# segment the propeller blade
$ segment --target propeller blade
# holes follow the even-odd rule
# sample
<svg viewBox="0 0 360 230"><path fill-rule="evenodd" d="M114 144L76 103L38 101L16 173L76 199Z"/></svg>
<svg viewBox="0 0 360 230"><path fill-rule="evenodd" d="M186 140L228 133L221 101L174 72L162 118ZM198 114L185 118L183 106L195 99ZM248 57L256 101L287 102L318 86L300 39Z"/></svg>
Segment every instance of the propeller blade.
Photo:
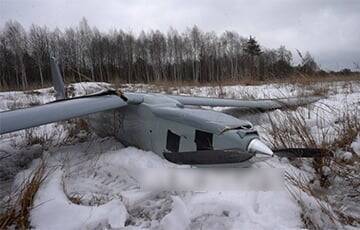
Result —
<svg viewBox="0 0 360 230"><path fill-rule="evenodd" d="M165 159L173 163L180 164L200 165L215 164L221 164L240 163L248 160L253 157L256 153L249 152L245 152L238 149L228 149L226 150L207 150L184 152L163 152ZM326 149L312 148L285 148L283 149L279 149L273 150L274 154L279 157L298 158L313 158L332 157L334 152ZM272 156L269 154L264 154L267 156Z"/></svg>
<svg viewBox="0 0 360 230"><path fill-rule="evenodd" d="M274 154L278 156L279 157L300 158L316 158L329 157L333 157L334 155L335 154L331 151L327 149L313 148L285 148L283 149L277 149L273 150Z"/></svg>

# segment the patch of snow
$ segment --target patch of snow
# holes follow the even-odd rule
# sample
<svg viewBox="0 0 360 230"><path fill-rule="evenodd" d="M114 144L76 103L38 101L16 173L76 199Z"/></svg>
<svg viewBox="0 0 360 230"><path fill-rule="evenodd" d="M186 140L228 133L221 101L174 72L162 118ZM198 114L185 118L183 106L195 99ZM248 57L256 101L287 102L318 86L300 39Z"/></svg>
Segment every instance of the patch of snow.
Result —
<svg viewBox="0 0 360 230"><path fill-rule="evenodd" d="M103 205L97 206L86 206L74 204L69 201L62 190L62 180L63 170L57 170L48 177L36 195L34 203L34 208L31 213L31 225L36 228L41 229L51 229L55 230L72 229L86 229L92 226L103 224L113 228L119 228L124 226L127 216L127 212L125 207L120 200L113 200Z"/></svg>
<svg viewBox="0 0 360 230"><path fill-rule="evenodd" d="M188 203L188 208L191 212L193 229L258 229L281 229L298 228L302 226L299 216L300 211L297 205L289 196L286 191L281 192L211 192L194 195Z"/></svg>
<svg viewBox="0 0 360 230"><path fill-rule="evenodd" d="M360 135L358 135L356 139L351 145L351 147L355 153L356 153L359 158L360 156Z"/></svg>
<svg viewBox="0 0 360 230"><path fill-rule="evenodd" d="M172 196L173 203L171 212L164 217L161 221L161 227L164 229L182 230L189 229L190 219L189 211L188 210L185 204L181 199L180 197L176 196Z"/></svg>
<svg viewBox="0 0 360 230"><path fill-rule="evenodd" d="M343 159L345 161L350 161L352 158L353 157L351 152L343 152L342 156L341 154L341 159Z"/></svg>
<svg viewBox="0 0 360 230"><path fill-rule="evenodd" d="M324 176L329 176L331 173L331 169L327 166L323 166L322 168L322 172Z"/></svg>

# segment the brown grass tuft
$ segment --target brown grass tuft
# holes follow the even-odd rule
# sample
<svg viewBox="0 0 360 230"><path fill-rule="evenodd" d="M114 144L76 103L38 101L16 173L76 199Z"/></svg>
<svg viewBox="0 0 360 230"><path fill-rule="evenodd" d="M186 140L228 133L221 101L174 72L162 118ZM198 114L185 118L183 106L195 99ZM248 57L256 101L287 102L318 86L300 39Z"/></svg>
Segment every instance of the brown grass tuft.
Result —
<svg viewBox="0 0 360 230"><path fill-rule="evenodd" d="M299 113L284 112L283 120L279 123L277 117L271 116L269 115L270 128L269 132L271 139L272 144L274 148L288 148L299 147L314 148L318 147L315 137L311 134L310 130L306 123L305 116Z"/></svg>
<svg viewBox="0 0 360 230"><path fill-rule="evenodd" d="M268 132L270 135L270 141L275 148L290 148L294 147L317 148L322 148L334 151L351 151L350 146L360 132L360 117L357 111L348 110L342 114L338 120L332 126L333 131L331 136L328 129L321 129L320 133L315 134L311 131L311 127L306 121L306 116L296 112L284 112L281 120L277 117L269 116L270 128ZM346 185L349 191L339 195L340 199L344 198L349 199L355 202L357 197L351 198L353 191L358 191L360 186L359 177L360 170L358 166L359 162L359 158L354 153L351 162L345 162L340 158L316 158L312 160L312 164L315 171L314 177L311 181L306 180L300 176L294 176L286 173L285 179L292 185L315 199L318 210L327 216L334 226L341 224L355 226L360 224L360 220L356 219L352 214L338 206L333 200L330 202L327 195L331 194L328 188L333 183L332 178L337 177L346 182ZM302 219L305 226L310 229L319 229L320 227L312 219L311 213L313 208L302 199L301 194L296 194L289 190L291 194L298 203L302 211ZM290 162L296 166L303 163L302 159L298 159ZM316 186L312 181L317 180L320 182L320 186ZM316 124L320 127L322 125Z"/></svg>
<svg viewBox="0 0 360 230"><path fill-rule="evenodd" d="M7 229L13 227L16 229L30 229L30 222L29 220L30 212L33 207L33 202L36 194L40 186L46 178L48 174L46 172L46 166L43 160L38 167L32 172L27 180L20 186L21 190L17 192L15 198L11 195L6 204L5 211L0 214L0 229Z"/></svg>
<svg viewBox="0 0 360 230"><path fill-rule="evenodd" d="M356 138L357 136L360 132L360 111L350 112L346 111L348 112L344 112L342 116L337 122L340 125L337 129L337 136L333 143L333 148L347 149Z"/></svg>
<svg viewBox="0 0 360 230"><path fill-rule="evenodd" d="M84 141L87 137L90 132L91 132L90 127L87 121L81 118L75 118L68 121L68 125L66 125L66 126L68 130L68 136L65 141L66 142L70 143L74 142L74 140Z"/></svg>
<svg viewBox="0 0 360 230"><path fill-rule="evenodd" d="M25 130L25 136L26 144L27 146L31 146L37 144L43 145L47 143L51 139L47 134L39 135L35 133L35 129L34 128L30 128Z"/></svg>
<svg viewBox="0 0 360 230"><path fill-rule="evenodd" d="M285 180L289 182L289 184L294 186L299 189L303 192L314 198L315 204L317 209L321 211L334 225L338 222L338 218L332 210L326 197L324 194L313 188L305 178L300 175L295 176L289 173L285 173ZM297 202L302 210L301 217L304 224L307 229L321 229L312 216L312 212L314 211L314 207L310 207L307 203L302 197L301 193L295 193L291 188L287 187L287 189L291 195Z"/></svg>

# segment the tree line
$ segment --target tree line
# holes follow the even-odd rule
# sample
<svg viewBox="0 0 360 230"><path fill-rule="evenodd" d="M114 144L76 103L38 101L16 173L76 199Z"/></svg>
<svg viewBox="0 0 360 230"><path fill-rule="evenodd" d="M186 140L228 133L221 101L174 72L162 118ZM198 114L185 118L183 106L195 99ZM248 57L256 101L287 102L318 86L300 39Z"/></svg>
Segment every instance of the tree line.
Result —
<svg viewBox="0 0 360 230"><path fill-rule="evenodd" d="M310 73L318 70L318 66L314 60L308 52L304 55L299 52L302 62L299 66L292 66L293 54L282 45L277 49L271 49L261 46L254 37L243 37L232 31L227 31L219 35L214 32L203 32L196 25L181 33L171 27L166 33L158 31L141 32L137 35L121 30L114 29L105 33L100 31L95 27L91 28L84 18L77 27L63 30L57 29L51 30L45 26L32 25L29 29L25 30L21 24L15 21L8 21L0 31L0 86L9 87L26 88L30 83L43 85L49 83L51 78L49 58L54 55L58 60L65 81L115 81L132 83L139 82L184 81L207 82L219 82L229 80L235 81L247 78L261 80L268 77L285 78L295 71Z"/></svg>

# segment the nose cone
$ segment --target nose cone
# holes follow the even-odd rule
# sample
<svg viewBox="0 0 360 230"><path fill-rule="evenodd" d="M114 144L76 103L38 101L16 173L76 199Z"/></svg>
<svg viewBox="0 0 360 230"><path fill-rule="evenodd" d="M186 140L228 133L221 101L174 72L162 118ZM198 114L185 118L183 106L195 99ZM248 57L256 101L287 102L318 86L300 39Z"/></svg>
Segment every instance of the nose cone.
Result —
<svg viewBox="0 0 360 230"><path fill-rule="evenodd" d="M273 156L273 151L271 149L258 139L253 139L249 144L247 149L249 152L262 154L270 156Z"/></svg>

